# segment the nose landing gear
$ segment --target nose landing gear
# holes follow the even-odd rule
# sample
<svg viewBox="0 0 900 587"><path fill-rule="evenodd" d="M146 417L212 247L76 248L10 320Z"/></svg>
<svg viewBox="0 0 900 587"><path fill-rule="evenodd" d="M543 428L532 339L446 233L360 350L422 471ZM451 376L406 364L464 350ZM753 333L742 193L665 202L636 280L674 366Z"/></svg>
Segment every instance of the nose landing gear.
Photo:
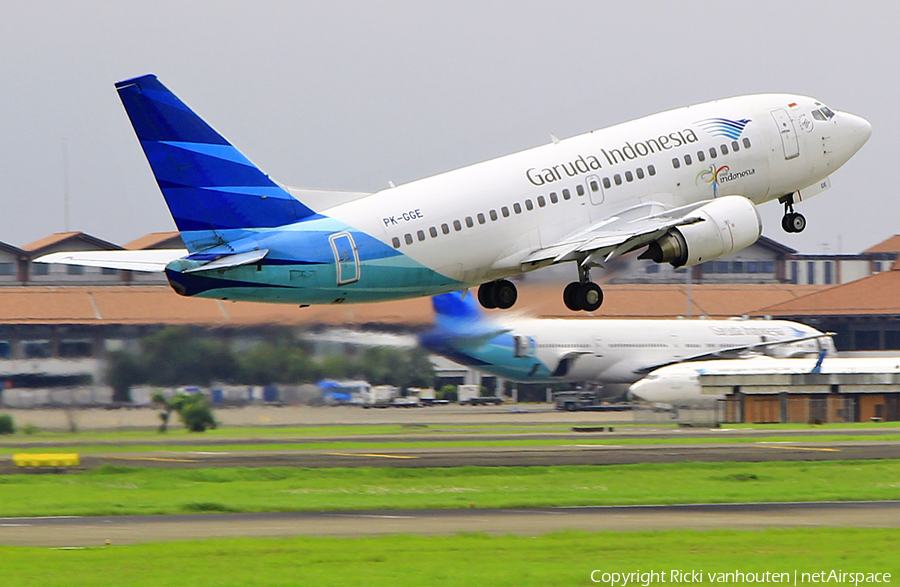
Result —
<svg viewBox="0 0 900 587"><path fill-rule="evenodd" d="M793 193L778 199L785 205L785 213L782 219L782 227L785 232L792 233L798 233L803 231L807 224L805 217L801 214L793 211Z"/></svg>

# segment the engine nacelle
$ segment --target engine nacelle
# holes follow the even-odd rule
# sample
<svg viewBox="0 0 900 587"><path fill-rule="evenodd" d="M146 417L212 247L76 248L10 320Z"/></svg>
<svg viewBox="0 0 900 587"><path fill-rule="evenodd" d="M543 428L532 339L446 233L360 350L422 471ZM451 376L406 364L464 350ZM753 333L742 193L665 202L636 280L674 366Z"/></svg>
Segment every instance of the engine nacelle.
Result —
<svg viewBox="0 0 900 587"><path fill-rule="evenodd" d="M755 206L749 199L741 196L726 196L715 200L695 210L690 216L701 218L700 221L670 229L666 234L649 245L648 249L640 255L638 259L650 259L658 263L669 262L673 267L692 266L724 256L747 247L757 241L762 232L762 223Z"/></svg>

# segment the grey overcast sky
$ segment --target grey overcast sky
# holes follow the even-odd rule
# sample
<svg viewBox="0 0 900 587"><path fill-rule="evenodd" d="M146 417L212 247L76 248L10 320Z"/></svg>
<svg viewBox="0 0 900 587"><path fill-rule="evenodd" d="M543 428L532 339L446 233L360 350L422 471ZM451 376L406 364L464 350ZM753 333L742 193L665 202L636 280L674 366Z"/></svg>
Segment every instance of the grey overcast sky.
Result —
<svg viewBox="0 0 900 587"><path fill-rule="evenodd" d="M900 126L897 103L900 3L893 1L674 1L420 2L115 0L70 2L3 0L0 4L0 240L18 246L65 229L64 192L70 195L69 227L121 244L150 232L175 229L112 84L119 80L152 72L272 177L293 186L373 191L548 142L550 132L562 138L678 106L746 93L789 92L815 96L831 107L861 115L873 123L873 137L854 159L832 176L833 188L800 206L810 225L801 235L786 235L780 228L781 206L773 202L761 207L766 235L805 253L858 252L900 231L893 174Z"/></svg>

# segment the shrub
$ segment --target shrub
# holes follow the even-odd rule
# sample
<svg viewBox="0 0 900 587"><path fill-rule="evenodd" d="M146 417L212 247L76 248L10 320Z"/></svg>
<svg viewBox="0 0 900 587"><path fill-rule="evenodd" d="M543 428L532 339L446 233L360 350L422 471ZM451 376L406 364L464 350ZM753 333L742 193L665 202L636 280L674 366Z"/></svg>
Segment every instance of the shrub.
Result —
<svg viewBox="0 0 900 587"><path fill-rule="evenodd" d="M2 414L0 417L0 434L11 434L15 433L15 426L14 421L11 415L6 414Z"/></svg>

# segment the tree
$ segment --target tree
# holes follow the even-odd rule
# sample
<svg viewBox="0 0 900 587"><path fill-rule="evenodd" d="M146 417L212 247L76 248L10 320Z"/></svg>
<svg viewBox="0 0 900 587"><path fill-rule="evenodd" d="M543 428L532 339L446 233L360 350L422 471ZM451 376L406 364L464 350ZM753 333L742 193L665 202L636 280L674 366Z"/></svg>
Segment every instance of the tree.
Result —
<svg viewBox="0 0 900 587"><path fill-rule="evenodd" d="M139 360L133 355L125 351L110 351L108 358L108 369L106 375L106 381L113 389L113 402L129 403L132 401L131 394L131 387L144 382L146 377Z"/></svg>
<svg viewBox="0 0 900 587"><path fill-rule="evenodd" d="M161 391L153 392L151 397L153 402L162 405L165 410L159 414L161 422L159 432L166 432L171 413L177 412L182 422L189 431L196 432L202 432L208 429L214 429L218 426L213 416L212 408L208 400L200 394L189 394L181 392L167 399Z"/></svg>

